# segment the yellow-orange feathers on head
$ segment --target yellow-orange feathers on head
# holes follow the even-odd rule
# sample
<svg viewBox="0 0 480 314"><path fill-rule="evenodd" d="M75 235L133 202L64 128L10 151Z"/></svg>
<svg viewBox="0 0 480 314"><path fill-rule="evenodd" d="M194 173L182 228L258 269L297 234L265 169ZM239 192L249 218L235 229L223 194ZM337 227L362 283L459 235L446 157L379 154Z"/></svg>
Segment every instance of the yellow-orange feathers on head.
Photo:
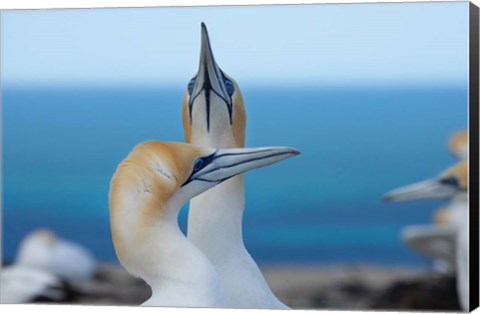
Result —
<svg viewBox="0 0 480 314"><path fill-rule="evenodd" d="M143 261L138 260L139 256L145 256L148 246L143 246L151 239L151 234L156 228L156 224L168 215L176 218L176 214L169 211L168 204L171 197L187 179L193 168L193 161L205 153L204 149L188 144L151 141L137 145L120 164L112 178L110 187L109 200L111 229L112 237L118 258L127 269L135 269L133 265L140 265Z"/></svg>
<svg viewBox="0 0 480 314"><path fill-rule="evenodd" d="M462 189L467 190L469 185L468 178L468 162L467 160L463 160L445 171L445 172L441 174L440 179L444 179L453 178L457 180L458 182L458 187Z"/></svg>
<svg viewBox="0 0 480 314"><path fill-rule="evenodd" d="M204 150L196 146L179 143L171 142L148 141L136 146L118 167L111 181L110 200L114 203L116 194L128 193L135 193L137 197L138 195L146 195L155 200L164 201L183 184L188 177L192 169L194 160L204 154Z"/></svg>
<svg viewBox="0 0 480 314"><path fill-rule="evenodd" d="M468 156L469 142L468 132L466 131L461 131L452 135L449 140L449 149L451 153L460 158L467 158Z"/></svg>

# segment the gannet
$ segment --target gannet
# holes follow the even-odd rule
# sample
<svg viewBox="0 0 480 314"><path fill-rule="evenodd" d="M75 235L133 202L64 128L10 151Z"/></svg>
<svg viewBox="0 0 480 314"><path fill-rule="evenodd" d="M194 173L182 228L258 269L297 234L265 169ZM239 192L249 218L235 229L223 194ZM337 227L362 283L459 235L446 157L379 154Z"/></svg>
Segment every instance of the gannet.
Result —
<svg viewBox="0 0 480 314"><path fill-rule="evenodd" d="M12 266L2 267L0 274L0 304L19 304L37 301L39 299L48 299L52 301L60 301L64 300L67 294L63 287L63 283L59 277L49 272L39 268L22 265L10 265Z"/></svg>
<svg viewBox="0 0 480 314"><path fill-rule="evenodd" d="M22 241L19 247L14 264L38 268L57 275L64 279L73 281L80 280L85 280L92 277L96 269L96 263L92 254L85 248L76 243L60 238L52 230L42 229L37 229L26 236Z"/></svg>
<svg viewBox="0 0 480 314"><path fill-rule="evenodd" d="M463 310L469 310L469 218L468 195L468 160L463 160L458 163L444 172L440 175L434 178L404 187L393 190L385 195L384 199L387 201L403 201L414 200L437 199L452 199L453 212L457 216L453 219L456 225L455 254L456 258L457 276L457 291L459 295L459 299Z"/></svg>
<svg viewBox="0 0 480 314"><path fill-rule="evenodd" d="M183 235L178 225L178 214L182 205L193 197L238 174L259 167L274 163L297 154L296 150L286 147L272 147L248 149L213 149L181 143L150 141L138 145L118 167L112 178L109 197L110 216L112 237L116 253L122 265L133 275L144 279L152 290L152 296L142 305L151 306L222 307L229 307L230 303L214 267L205 255Z"/></svg>
<svg viewBox="0 0 480 314"><path fill-rule="evenodd" d="M289 308L278 300L269 287L257 265L244 246L242 235L242 220L245 203L243 175L238 175L192 199L190 203L188 221L188 237L210 260L218 272L233 306L237 308ZM206 26L201 23L201 47L199 68L197 73L190 81L184 95L182 115L186 141L193 144L208 147L222 148L243 147L245 138L246 114L240 88L233 78L220 69L214 58Z"/></svg>
<svg viewBox="0 0 480 314"><path fill-rule="evenodd" d="M20 244L13 264L2 269L0 273L0 303L16 303L35 302L41 300L46 300L58 302L67 300L72 292L70 283L91 278L96 268L95 260L89 251L77 244L58 237L53 231L45 229L36 229L25 236Z"/></svg>
<svg viewBox="0 0 480 314"><path fill-rule="evenodd" d="M401 230L401 237L407 244L410 247L423 256L433 259L433 269L438 272L446 274L455 274L455 249L456 229L449 225L444 225L430 224L428 225L413 225L405 227Z"/></svg>
<svg viewBox="0 0 480 314"><path fill-rule="evenodd" d="M405 227L402 231L402 238L408 245L421 254L434 259L434 269L441 272L450 274L455 272L455 250L456 234L458 223L458 219L461 219L461 211L454 200L450 205L437 210L434 217L434 224L426 225L415 225ZM449 151L460 160L468 158L468 134L465 130L454 133L449 139L448 144Z"/></svg>
<svg viewBox="0 0 480 314"><path fill-rule="evenodd" d="M440 273L449 274L455 274L456 270L456 260L455 253L457 225L459 211L456 202L452 201L450 205L439 208L434 215L432 224L406 226L401 231L401 236L407 245L422 255L433 259L433 269Z"/></svg>

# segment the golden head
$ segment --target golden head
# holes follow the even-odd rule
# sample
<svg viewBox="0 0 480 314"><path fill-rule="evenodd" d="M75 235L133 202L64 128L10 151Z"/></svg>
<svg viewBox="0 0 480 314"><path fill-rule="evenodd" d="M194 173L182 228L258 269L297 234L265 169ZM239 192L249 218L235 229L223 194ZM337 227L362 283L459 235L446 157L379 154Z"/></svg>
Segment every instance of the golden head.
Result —
<svg viewBox="0 0 480 314"><path fill-rule="evenodd" d="M468 160L463 160L448 169L440 175L439 181L444 184L448 184L453 186L461 190L466 191L469 185L468 178Z"/></svg>
<svg viewBox="0 0 480 314"><path fill-rule="evenodd" d="M166 223L176 225L180 208L186 201L231 177L252 169L271 164L298 154L298 151L288 147L272 147L248 149L243 148L223 149L205 148L189 144L181 143L150 141L137 145L119 165L111 181L109 197L110 217L112 237L117 255L122 264L134 275L140 275L137 265L144 265L143 269L150 269L148 259L151 242L158 230Z"/></svg>
<svg viewBox="0 0 480 314"><path fill-rule="evenodd" d="M465 159L468 157L469 147L469 141L468 132L466 131L455 132L450 138L449 141L449 151L456 156L461 159Z"/></svg>

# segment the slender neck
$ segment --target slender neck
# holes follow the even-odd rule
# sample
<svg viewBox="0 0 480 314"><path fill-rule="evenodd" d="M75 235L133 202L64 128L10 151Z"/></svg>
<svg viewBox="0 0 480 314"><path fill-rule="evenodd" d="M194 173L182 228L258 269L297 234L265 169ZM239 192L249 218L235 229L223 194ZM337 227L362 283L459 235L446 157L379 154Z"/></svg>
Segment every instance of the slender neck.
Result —
<svg viewBox="0 0 480 314"><path fill-rule="evenodd" d="M245 248L243 240L242 229L243 213L245 205L244 175L237 175L190 200L188 223L188 239L206 255L219 270L218 263L222 263L227 259L237 259L241 257L249 256ZM231 132L212 132L209 134L198 134L192 137L192 143L201 146L220 148L231 148L238 147L233 137Z"/></svg>
<svg viewBox="0 0 480 314"><path fill-rule="evenodd" d="M157 240L165 236L170 237L153 249L160 253L161 260L158 259L147 261L156 265L156 271L142 277L151 288L151 297L142 305L161 306L215 307L225 307L227 304L227 299L224 288L216 271L211 263L204 254L187 240L181 231L175 230L175 236L160 231L157 235Z"/></svg>
<svg viewBox="0 0 480 314"><path fill-rule="evenodd" d="M242 220L245 203L244 198L244 180L243 175L238 175L201 194L190 201L190 207L188 221L188 238L201 250L209 257L214 256L218 252L220 254L237 249L244 249L242 234Z"/></svg>
<svg viewBox="0 0 480 314"><path fill-rule="evenodd" d="M175 206L166 206L161 209L155 209L136 203L131 203L125 206L118 207L116 213L111 215L112 223L112 233L117 254L123 266L132 274L145 280L152 288L153 292L160 290L162 284L167 286L173 281L179 284L207 284L209 271L211 266L204 254L188 241L178 226L178 215L179 209Z"/></svg>
<svg viewBox="0 0 480 314"><path fill-rule="evenodd" d="M150 230L149 238L151 239L150 245L145 245L148 255L144 255L143 269L140 275L152 288L152 295L158 294L161 295L174 284L177 286L198 286L200 287L211 284L211 265L203 254L193 245L188 241L179 228L177 223L172 221L161 222L156 225L155 230Z"/></svg>

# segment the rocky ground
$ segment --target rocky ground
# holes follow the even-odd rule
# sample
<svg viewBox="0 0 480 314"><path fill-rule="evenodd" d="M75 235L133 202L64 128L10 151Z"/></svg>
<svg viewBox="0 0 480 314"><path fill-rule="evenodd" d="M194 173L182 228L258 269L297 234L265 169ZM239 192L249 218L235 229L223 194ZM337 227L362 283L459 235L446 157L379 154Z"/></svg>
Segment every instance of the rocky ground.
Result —
<svg viewBox="0 0 480 314"><path fill-rule="evenodd" d="M410 310L428 310L459 311L459 306L456 295L455 278L423 272L417 269L380 266L344 266L320 267L298 266L263 266L262 270L273 291L280 299L291 307L297 309L347 309ZM98 269L94 278L86 282L69 283L69 288L71 292L66 303L110 305L138 305L145 301L150 296L150 289L143 281L132 277L119 265L103 264Z"/></svg>
<svg viewBox="0 0 480 314"><path fill-rule="evenodd" d="M438 275L410 268L396 268L380 266L307 267L295 266L297 267L268 267L263 269L266 279L278 297L293 308L304 309L314 308L319 309L358 310L363 309L390 310L431 310L456 311L460 310L456 294L455 279L451 277Z"/></svg>

